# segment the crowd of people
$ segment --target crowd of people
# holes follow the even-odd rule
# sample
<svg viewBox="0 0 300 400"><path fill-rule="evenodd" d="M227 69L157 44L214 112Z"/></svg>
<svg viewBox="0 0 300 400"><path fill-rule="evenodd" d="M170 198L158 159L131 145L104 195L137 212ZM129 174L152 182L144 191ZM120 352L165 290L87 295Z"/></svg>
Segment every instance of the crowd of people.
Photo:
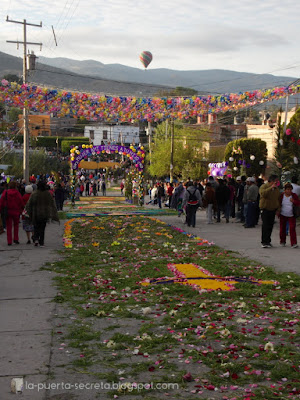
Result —
<svg viewBox="0 0 300 400"><path fill-rule="evenodd" d="M177 210L178 216L185 215L185 223L190 227L196 227L196 210L201 207L206 209L206 224L220 223L224 219L224 223L229 223L230 219L243 224L246 229L253 228L262 220L261 244L263 248L272 248L271 239L274 222L277 215L280 223L280 245L285 246L288 231L292 248L297 248L296 221L300 208L300 187L297 183L297 177L293 177L282 189L278 176L272 174L266 183L262 178L239 176L235 179L231 177L216 178L211 176L202 181L198 180L193 181L189 179L185 182L169 183L159 182L152 186L148 185L148 192L151 200L147 203L157 204L160 209L164 206ZM37 246L44 246L44 235L46 223L49 219L58 220L57 211L63 210L64 199L70 198L70 187L68 177L60 176L59 183L55 184L55 177L51 175L41 175L36 177L32 175L28 184L23 181L2 182L0 186L0 206L2 226L7 233L7 245L19 244L19 223L21 215L24 230L27 236L27 244L33 243ZM98 196L100 191L105 197L107 180L104 174L94 175L81 171L75 188L76 196ZM124 190L124 179L120 185L121 195Z"/></svg>
<svg viewBox="0 0 300 400"><path fill-rule="evenodd" d="M300 187L297 183L298 179L295 175L280 191L280 181L278 176L272 174L266 183L261 178L238 176L235 180L231 177L215 178L211 176L202 181L198 180L192 181L190 179L186 182L168 183L159 182L148 189L150 200L147 204L157 204L160 209L163 204L178 211L178 216L185 212L187 226L196 227L196 212L199 207L206 209L207 224L220 223L223 218L227 224L232 219L236 222L242 223L247 229L256 227L261 217L262 224L261 243L263 248L272 248L271 238L275 217L279 217L280 227L280 245L285 247L287 232L290 231L291 248L297 248L296 220L300 207Z"/></svg>
<svg viewBox="0 0 300 400"><path fill-rule="evenodd" d="M81 196L100 196L98 195L106 196L107 187L109 188L113 183L113 177L109 178L104 174L99 172L95 173L88 172L83 169L79 173L77 177L77 181L75 189L75 197L77 200ZM124 183L121 186L121 194L123 193Z"/></svg>
<svg viewBox="0 0 300 400"><path fill-rule="evenodd" d="M1 214L0 227L6 233L8 246L20 244L19 237L19 230L20 220L22 221L22 225L27 237L27 245L32 243L36 246L44 247L45 233L46 225L48 221L59 221L58 215L58 211L63 209L63 205L68 193L63 180L59 183L55 185L52 176L43 176L35 177L34 175L30 177L30 181L27 185L24 180L20 182L12 180L2 182L0 186L0 210Z"/></svg>

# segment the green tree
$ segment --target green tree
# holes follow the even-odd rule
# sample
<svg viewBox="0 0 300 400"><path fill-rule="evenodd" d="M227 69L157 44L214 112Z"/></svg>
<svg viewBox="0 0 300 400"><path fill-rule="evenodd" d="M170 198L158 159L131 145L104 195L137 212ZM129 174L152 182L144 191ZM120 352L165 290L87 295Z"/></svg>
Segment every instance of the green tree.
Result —
<svg viewBox="0 0 300 400"><path fill-rule="evenodd" d="M214 163L223 162L225 158L225 153L226 145L219 145L217 146L210 146L209 152L205 158L207 158L208 163Z"/></svg>
<svg viewBox="0 0 300 400"><path fill-rule="evenodd" d="M10 82L15 82L19 84L22 84L23 82L22 78L21 78L14 74L7 74L2 78Z"/></svg>
<svg viewBox="0 0 300 400"><path fill-rule="evenodd" d="M264 172L266 166L267 156L267 151L266 142L260 139L247 139L243 138L232 141L227 144L225 151L225 159L229 164L230 167L233 171L233 175L235 176L243 174L250 176L254 175L258 176ZM250 159L254 157L254 159Z"/></svg>
<svg viewBox="0 0 300 400"><path fill-rule="evenodd" d="M285 171L289 170L292 175L299 175L300 171L300 112L299 108L291 119L288 125L285 134L282 130L281 138L283 142L283 153L282 166Z"/></svg>
<svg viewBox="0 0 300 400"><path fill-rule="evenodd" d="M63 162L56 158L52 158L48 156L42 151L36 151L29 154L29 173L37 175L42 174L50 173L53 171L61 171L68 174L70 168L68 162ZM11 153L4 156L1 160L2 163L10 165L9 169L7 170L7 174L20 178L23 176L23 159L21 155L16 153Z"/></svg>
<svg viewBox="0 0 300 400"><path fill-rule="evenodd" d="M164 89L159 91L156 95L156 96L161 97L177 97L184 96L188 97L195 96L198 94L197 90L190 88L188 88L179 86L173 89Z"/></svg>
<svg viewBox="0 0 300 400"><path fill-rule="evenodd" d="M8 117L10 122L18 122L19 120L19 115L22 115L23 111L23 110L20 109L22 108L12 107L8 110Z"/></svg>
<svg viewBox="0 0 300 400"><path fill-rule="evenodd" d="M174 142L173 165L173 173L174 177L185 178L189 177L198 178L203 175L206 176L207 168L206 162L203 162L206 155L206 152L203 146L203 142L209 141L210 133L207 129L194 129L179 121L175 121L174 126ZM151 164L149 168L150 175L162 178L169 176L170 172L171 150L171 123L163 122L157 126L155 132L151 158Z"/></svg>

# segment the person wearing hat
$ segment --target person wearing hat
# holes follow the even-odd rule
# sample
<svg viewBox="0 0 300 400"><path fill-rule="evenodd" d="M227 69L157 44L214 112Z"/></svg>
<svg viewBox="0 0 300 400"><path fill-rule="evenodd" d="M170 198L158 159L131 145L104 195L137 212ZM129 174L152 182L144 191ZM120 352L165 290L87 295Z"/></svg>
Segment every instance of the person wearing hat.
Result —
<svg viewBox="0 0 300 400"><path fill-rule="evenodd" d="M27 244L30 244L33 235L34 229L34 227L31 220L30 219L28 214L24 210L22 214L22 219L23 229L26 233L27 237ZM25 207L33 191L33 186L31 185L26 185L25 190L25 194L23 195L23 199L24 205Z"/></svg>
<svg viewBox="0 0 300 400"><path fill-rule="evenodd" d="M276 212L280 206L280 202L279 200L280 196L280 192L278 186L281 184L277 175L270 175L268 182L262 185L259 190L260 198L259 206L262 211L262 231L261 244L263 248L269 248L273 247L271 243L271 237L275 218Z"/></svg>
<svg viewBox="0 0 300 400"><path fill-rule="evenodd" d="M258 207L257 200L259 192L259 190L256 184L256 180L252 177L248 177L246 181L248 185L248 189L245 193L246 197L247 210L245 224L245 228L251 228L255 227L256 222L257 208Z"/></svg>

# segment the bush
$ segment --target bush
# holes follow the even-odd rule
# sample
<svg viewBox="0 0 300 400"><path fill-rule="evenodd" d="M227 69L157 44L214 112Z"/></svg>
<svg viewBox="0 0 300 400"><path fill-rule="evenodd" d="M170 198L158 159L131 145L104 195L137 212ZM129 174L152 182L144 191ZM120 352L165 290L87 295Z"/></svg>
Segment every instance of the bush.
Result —
<svg viewBox="0 0 300 400"><path fill-rule="evenodd" d="M63 153L67 153L68 154L72 145L79 146L83 144L90 144L89 139L90 138L81 137L78 137L74 138L68 138L61 141L61 149Z"/></svg>
<svg viewBox="0 0 300 400"><path fill-rule="evenodd" d="M49 173L53 171L60 171L68 175L70 167L68 161L61 161L56 157L50 157L46 155L43 151L36 151L29 154L29 175L34 174L36 175ZM10 165L6 173L20 179L23 175L23 168L22 155L15 153L9 153L4 156L2 160L2 163Z"/></svg>
<svg viewBox="0 0 300 400"><path fill-rule="evenodd" d="M57 146L62 149L63 152L62 143L67 142L71 144L65 145L69 147L68 148L65 152L69 152L70 145L90 144L89 143L89 139L84 137L67 137L45 136L39 136L35 138L31 137L33 147L57 148ZM58 145L56 142L58 139Z"/></svg>

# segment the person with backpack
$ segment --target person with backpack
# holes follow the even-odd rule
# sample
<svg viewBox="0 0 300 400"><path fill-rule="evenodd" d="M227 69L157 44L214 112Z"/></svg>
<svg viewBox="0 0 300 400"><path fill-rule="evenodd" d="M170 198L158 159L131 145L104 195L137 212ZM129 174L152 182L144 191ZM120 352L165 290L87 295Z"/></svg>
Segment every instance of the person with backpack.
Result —
<svg viewBox="0 0 300 400"><path fill-rule="evenodd" d="M186 222L189 227L191 227L189 226L195 227L196 223L196 212L199 206L202 206L202 198L200 193L196 185L198 184L195 182L188 182L186 186L187 186L187 189L184 195L183 206L186 206Z"/></svg>

